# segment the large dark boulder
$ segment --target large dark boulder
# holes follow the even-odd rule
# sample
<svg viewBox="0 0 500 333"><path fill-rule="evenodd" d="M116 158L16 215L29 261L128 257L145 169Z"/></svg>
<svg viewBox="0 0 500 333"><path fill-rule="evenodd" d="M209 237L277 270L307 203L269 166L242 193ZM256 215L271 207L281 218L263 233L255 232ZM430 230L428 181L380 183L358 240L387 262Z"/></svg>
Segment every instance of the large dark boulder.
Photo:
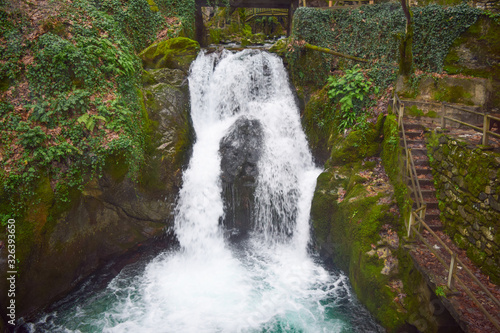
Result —
<svg viewBox="0 0 500 333"><path fill-rule="evenodd" d="M262 151L263 130L262 126L258 120L245 117L241 117L233 124L228 133L220 142L221 166L221 176L223 191L223 196L226 213L223 220L223 224L235 235L244 236L252 227L252 215L254 203L254 194L257 183L258 171L258 164Z"/></svg>

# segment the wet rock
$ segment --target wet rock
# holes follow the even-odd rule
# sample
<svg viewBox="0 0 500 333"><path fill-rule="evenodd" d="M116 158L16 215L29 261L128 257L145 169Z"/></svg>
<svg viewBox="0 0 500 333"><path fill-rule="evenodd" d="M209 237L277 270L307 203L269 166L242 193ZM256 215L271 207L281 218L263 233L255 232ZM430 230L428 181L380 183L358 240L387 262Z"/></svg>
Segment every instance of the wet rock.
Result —
<svg viewBox="0 0 500 333"><path fill-rule="evenodd" d="M262 126L258 120L241 117L233 124L228 133L220 142L221 168L221 176L225 209L226 213L224 217L223 224L229 229L231 229L241 236L252 228L252 214L254 202L254 194L257 183L258 169L258 164L261 154L263 134Z"/></svg>
<svg viewBox="0 0 500 333"><path fill-rule="evenodd" d="M161 41L150 46L141 52L139 56L143 61L144 67L157 69L162 68L180 69L187 73L191 63L196 57L200 49L199 43L188 38L179 37Z"/></svg>

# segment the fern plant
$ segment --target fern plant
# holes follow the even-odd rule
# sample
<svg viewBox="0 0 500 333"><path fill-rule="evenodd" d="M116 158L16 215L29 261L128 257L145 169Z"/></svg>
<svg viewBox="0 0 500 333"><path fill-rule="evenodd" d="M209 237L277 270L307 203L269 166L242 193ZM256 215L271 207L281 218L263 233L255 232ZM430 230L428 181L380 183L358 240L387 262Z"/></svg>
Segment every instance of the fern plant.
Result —
<svg viewBox="0 0 500 333"><path fill-rule="evenodd" d="M339 130L342 131L353 126L357 121L362 109L362 107L366 105L365 101L370 100L365 98L368 94L373 93L377 94L379 92L379 88L373 85L373 82L369 79L365 78L358 65L346 71L344 75L340 77L334 76L329 76L328 81L329 89L328 94L330 98L336 101L340 104L341 114L340 119Z"/></svg>
<svg viewBox="0 0 500 333"><path fill-rule="evenodd" d="M92 132L94 128L97 121L100 120L104 121L104 123L106 119L102 116L96 115L90 115L87 113L85 113L76 120L80 123L84 123L88 131Z"/></svg>

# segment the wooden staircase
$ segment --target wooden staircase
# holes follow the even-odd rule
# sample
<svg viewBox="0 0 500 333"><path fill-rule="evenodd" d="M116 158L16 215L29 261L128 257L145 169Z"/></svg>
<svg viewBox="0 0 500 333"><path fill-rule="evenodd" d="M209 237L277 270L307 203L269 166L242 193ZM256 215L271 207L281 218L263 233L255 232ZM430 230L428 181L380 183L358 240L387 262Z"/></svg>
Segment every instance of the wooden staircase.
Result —
<svg viewBox="0 0 500 333"><path fill-rule="evenodd" d="M440 214L433 177L429 163L427 152L425 136L426 128L422 125L414 122L413 118L408 118L404 117L403 122L405 130L406 142L409 149L411 149L413 160L423 199L426 206L425 222L434 230L442 230L443 226L439 216ZM410 193L413 200L416 201L416 197L417 193ZM408 187L411 191L412 187L410 183ZM401 137L400 144L404 145ZM407 182L411 182L409 178Z"/></svg>

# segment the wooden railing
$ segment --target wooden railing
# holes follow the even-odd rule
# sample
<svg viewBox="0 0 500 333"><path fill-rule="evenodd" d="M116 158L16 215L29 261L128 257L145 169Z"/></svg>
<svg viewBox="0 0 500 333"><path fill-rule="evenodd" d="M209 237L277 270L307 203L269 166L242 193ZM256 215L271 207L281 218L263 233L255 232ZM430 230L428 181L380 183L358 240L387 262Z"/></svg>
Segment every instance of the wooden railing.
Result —
<svg viewBox="0 0 500 333"><path fill-rule="evenodd" d="M428 104L433 105L441 109L440 117L441 121L441 128L445 129L447 120L466 126L475 130L482 133L482 145L489 145L489 137L492 136L500 138L500 134L490 131L490 126L491 120L497 121L500 127L500 118L496 116L490 114L479 112L472 110L466 109L460 106L454 104L442 102L431 102L415 100L400 100L403 102L410 102L418 104ZM473 114L483 119L483 128L470 123L448 116L446 109L449 108L465 113ZM479 108L477 105L475 108Z"/></svg>
<svg viewBox="0 0 500 333"><path fill-rule="evenodd" d="M500 118L484 113L480 113L475 111L465 109L452 104L442 103L441 122L441 126L444 130L446 127L446 120L449 120L471 128L480 132L482 132L482 145L489 145L489 136L491 135L500 138L500 134L490 131L490 123L492 119L500 123ZM474 114L478 116L483 117L483 127L481 128L472 124L450 117L446 115L446 107L452 108L459 111Z"/></svg>
<svg viewBox="0 0 500 333"><path fill-rule="evenodd" d="M250 21L256 17L263 16L288 16L288 9L258 8L253 8L251 14L247 15L246 20L246 22Z"/></svg>
<svg viewBox="0 0 500 333"><path fill-rule="evenodd" d="M414 200L418 212L420 217L425 218L426 208L418 178L411 149L407 146L406 135L403 121L404 111L404 105L396 94L393 100L393 111L397 114L398 118L398 127L401 132L403 140L403 146L405 154L405 161L406 171L405 175L408 179L411 185L411 189L414 196Z"/></svg>
<svg viewBox="0 0 500 333"><path fill-rule="evenodd" d="M322 7L324 8L337 9L341 9L347 7L358 7L363 5L374 4L375 4L381 1L379 0L332 0L328 2L328 7Z"/></svg>
<svg viewBox="0 0 500 333"><path fill-rule="evenodd" d="M403 121L404 111L404 105L396 94L393 100L393 109L398 117L398 123L403 139L406 158L406 169L407 175L411 180L413 189L415 194L416 208L411 207L411 212L406 226L408 238L411 238L412 231L448 271L447 282L448 289L453 289L455 281L459 284L480 310L495 327L500 333L500 324L484 307L456 273L458 263L463 269L465 274L469 276L492 301L496 306L500 307L500 302L477 278L457 256L426 223L424 220L425 216L425 204L423 204L422 195L419 184L419 180L416 176L415 168L411 154L411 150L407 146ZM421 227L425 228L451 256L449 265L446 261L426 239L420 232ZM453 121L458 121L445 115L442 118ZM485 114L485 119L490 117L496 120L496 118ZM484 114L473 112L482 116ZM470 128L474 125L467 124Z"/></svg>

